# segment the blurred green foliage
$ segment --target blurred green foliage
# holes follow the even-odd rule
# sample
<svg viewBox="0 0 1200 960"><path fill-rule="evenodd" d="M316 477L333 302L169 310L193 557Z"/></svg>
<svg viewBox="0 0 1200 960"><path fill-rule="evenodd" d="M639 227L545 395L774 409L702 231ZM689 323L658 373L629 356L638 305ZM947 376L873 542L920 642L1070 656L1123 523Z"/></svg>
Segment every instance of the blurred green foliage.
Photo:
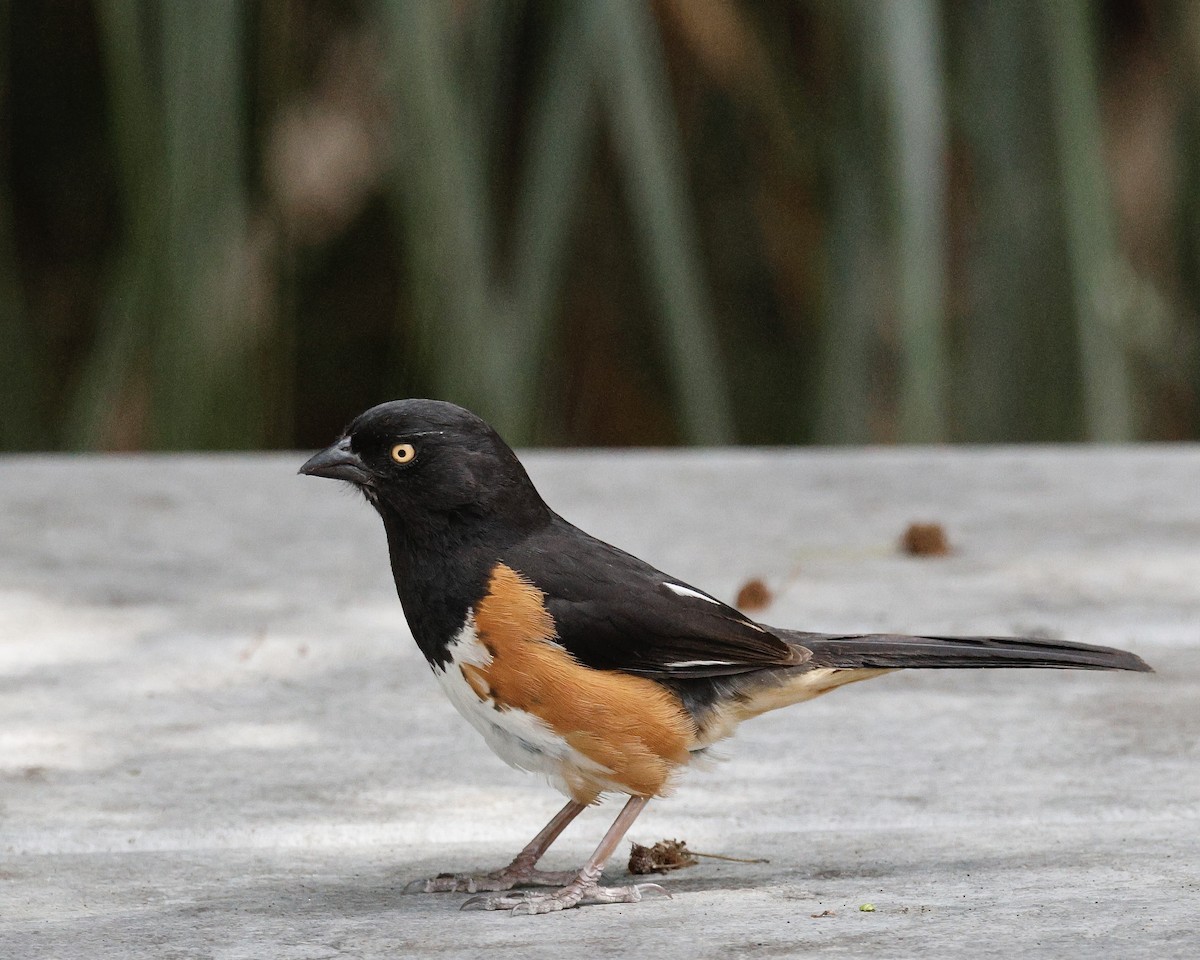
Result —
<svg viewBox="0 0 1200 960"><path fill-rule="evenodd" d="M1200 279L1200 5L1187 0L657 0L377 0L65 0L47 5L0 2L0 449L308 448L326 442L359 409L394 396L435 395L471 406L516 443L609 444L1181 439L1198 436Z"/></svg>

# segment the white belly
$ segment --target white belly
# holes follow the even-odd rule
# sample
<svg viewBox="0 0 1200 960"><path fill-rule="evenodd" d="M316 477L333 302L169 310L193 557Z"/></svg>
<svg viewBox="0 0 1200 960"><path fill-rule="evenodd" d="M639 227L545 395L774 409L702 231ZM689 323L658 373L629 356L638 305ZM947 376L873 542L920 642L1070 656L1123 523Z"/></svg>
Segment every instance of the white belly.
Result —
<svg viewBox="0 0 1200 960"><path fill-rule="evenodd" d="M513 767L544 775L555 788L570 796L565 775L567 771L586 771L592 779L603 780L610 771L581 753L539 718L525 711L510 707L499 707L490 697L482 699L463 674L462 665L487 666L492 657L478 639L474 624L473 614L469 613L466 623L449 646L450 659L443 668L434 668L434 673L449 699L468 722L480 732L489 746L500 758ZM607 789L622 790L618 784L612 784Z"/></svg>

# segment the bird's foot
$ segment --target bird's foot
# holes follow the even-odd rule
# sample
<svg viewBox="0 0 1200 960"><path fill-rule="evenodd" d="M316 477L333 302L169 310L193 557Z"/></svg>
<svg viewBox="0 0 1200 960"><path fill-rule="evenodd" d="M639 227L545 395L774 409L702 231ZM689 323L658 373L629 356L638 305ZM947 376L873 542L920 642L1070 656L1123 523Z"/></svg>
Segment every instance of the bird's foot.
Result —
<svg viewBox="0 0 1200 960"><path fill-rule="evenodd" d="M523 886L563 886L574 880L577 875L574 871L542 871L530 866L511 864L504 868L484 874L457 874L443 873L431 878L412 881L405 886L404 894L414 893L504 891Z"/></svg>
<svg viewBox="0 0 1200 960"><path fill-rule="evenodd" d="M617 903L633 903L641 901L646 895L661 895L670 898L670 894L660 885L652 883L615 887L601 886L594 881L588 882L577 876L572 882L553 892L528 892L505 896L478 896L465 901L460 910L509 910L512 915L532 915L550 913L587 905Z"/></svg>

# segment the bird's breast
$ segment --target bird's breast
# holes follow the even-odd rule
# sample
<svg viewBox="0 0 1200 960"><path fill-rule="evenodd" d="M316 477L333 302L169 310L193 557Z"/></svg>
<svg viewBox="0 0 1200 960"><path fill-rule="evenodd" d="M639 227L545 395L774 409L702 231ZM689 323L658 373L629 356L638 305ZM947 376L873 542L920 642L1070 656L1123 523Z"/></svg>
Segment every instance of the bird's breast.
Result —
<svg viewBox="0 0 1200 960"><path fill-rule="evenodd" d="M691 717L675 694L652 680L617 671L592 669L578 662L559 642L541 591L509 566L496 564L484 594L470 610L434 671L451 701L501 758L515 767L545 774L555 786L580 802L590 802L605 790L641 796L657 796L667 789L673 772L688 762L697 734Z"/></svg>

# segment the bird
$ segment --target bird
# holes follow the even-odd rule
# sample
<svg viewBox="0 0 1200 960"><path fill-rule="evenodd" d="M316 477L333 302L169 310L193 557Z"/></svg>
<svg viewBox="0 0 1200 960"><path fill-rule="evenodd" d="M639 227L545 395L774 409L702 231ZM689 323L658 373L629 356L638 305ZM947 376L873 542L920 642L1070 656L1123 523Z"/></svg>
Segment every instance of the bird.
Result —
<svg viewBox="0 0 1200 960"><path fill-rule="evenodd" d="M538 915L597 903L631 903L668 892L656 884L600 885L603 867L647 803L668 793L680 774L751 717L815 698L842 686L905 668L1045 668L1152 671L1140 657L1122 650L1059 640L982 636L921 636L797 631L761 624L707 592L581 530L555 513L539 494L515 452L486 421L458 405L428 398L385 402L360 414L332 444L303 463L300 474L344 481L358 488L383 521L394 584L412 636L450 701L497 755L516 768L544 775L568 801L506 867L480 874L441 874L407 884L406 892L478 892L461 907ZM596 848L578 871L539 871L537 862L570 822L589 806L614 793L629 798Z"/></svg>

